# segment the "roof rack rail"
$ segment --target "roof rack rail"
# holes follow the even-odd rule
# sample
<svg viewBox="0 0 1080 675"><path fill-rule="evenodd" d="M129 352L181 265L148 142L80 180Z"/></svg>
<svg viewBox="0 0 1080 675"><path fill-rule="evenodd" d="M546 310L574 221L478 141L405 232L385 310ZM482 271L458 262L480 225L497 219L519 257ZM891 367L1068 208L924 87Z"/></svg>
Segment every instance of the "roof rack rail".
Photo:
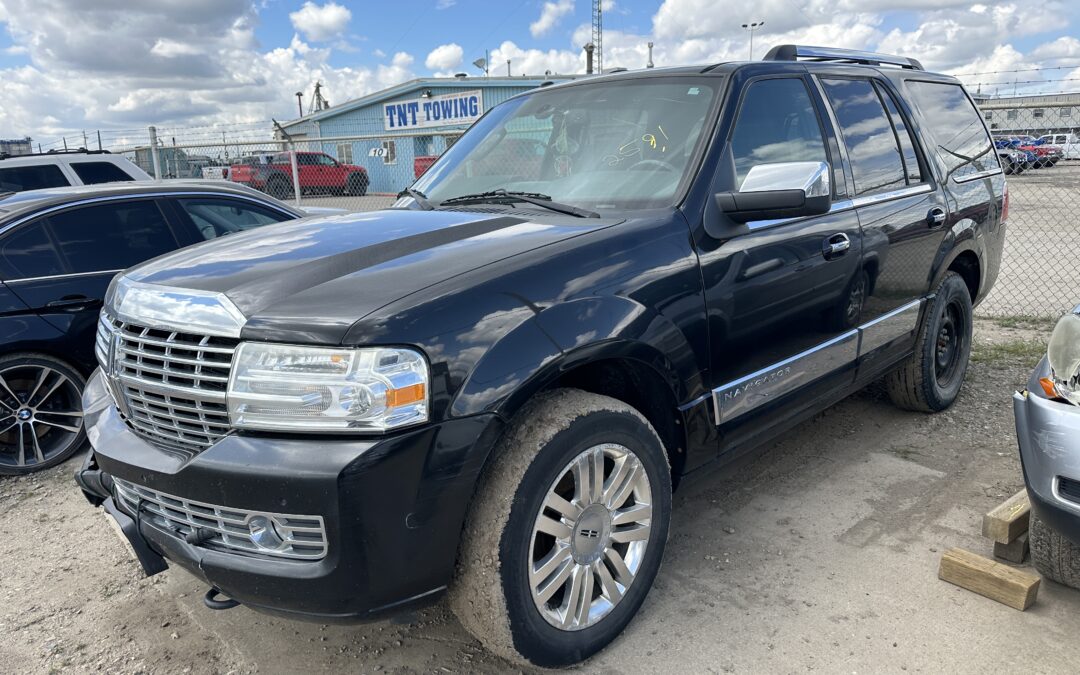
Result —
<svg viewBox="0 0 1080 675"><path fill-rule="evenodd" d="M876 66L881 65L892 65L911 70L924 70L922 64L914 58L895 56L877 53L836 48L796 45L778 45L770 50L765 56L763 60L768 61L790 61L807 60L819 62L837 62Z"/></svg>
<svg viewBox="0 0 1080 675"><path fill-rule="evenodd" d="M43 152L19 154L11 154L4 152L0 152L0 159L18 158L27 157L38 157L71 154L83 154L87 155L112 154L109 150L91 150L83 148L65 150L61 149L53 149Z"/></svg>

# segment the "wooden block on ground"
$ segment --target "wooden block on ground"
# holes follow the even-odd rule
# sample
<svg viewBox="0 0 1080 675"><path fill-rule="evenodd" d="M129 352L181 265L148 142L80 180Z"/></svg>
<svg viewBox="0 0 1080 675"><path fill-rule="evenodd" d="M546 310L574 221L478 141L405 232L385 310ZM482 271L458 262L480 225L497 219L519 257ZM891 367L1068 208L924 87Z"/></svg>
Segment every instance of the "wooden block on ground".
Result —
<svg viewBox="0 0 1080 675"><path fill-rule="evenodd" d="M959 548L953 548L946 551L942 557L939 570L939 578L1022 611L1027 609L1035 602L1041 579L1035 575L1000 563Z"/></svg>
<svg viewBox="0 0 1080 675"><path fill-rule="evenodd" d="M1027 556L1029 551L1029 532L1024 532L1011 542L1007 544L1003 544L999 542L994 542L994 556L1001 559L1012 563L1019 564L1023 563Z"/></svg>
<svg viewBox="0 0 1080 675"><path fill-rule="evenodd" d="M1022 490L983 516L982 535L1002 544L1007 544L1011 542L1028 529L1030 508L1026 490Z"/></svg>

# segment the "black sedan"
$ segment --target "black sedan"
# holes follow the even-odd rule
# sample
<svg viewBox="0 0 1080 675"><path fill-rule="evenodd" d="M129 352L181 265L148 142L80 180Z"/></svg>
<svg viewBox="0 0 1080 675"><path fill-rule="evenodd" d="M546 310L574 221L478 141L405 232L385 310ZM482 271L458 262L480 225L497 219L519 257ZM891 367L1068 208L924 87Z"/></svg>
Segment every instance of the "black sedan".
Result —
<svg viewBox="0 0 1080 675"><path fill-rule="evenodd" d="M173 250L247 229L308 215L254 190L232 184L200 181L145 182L37 190L0 195L0 474L23 474L56 465L72 455L82 444L84 437L80 400L85 381L95 366L95 330L106 289L116 272Z"/></svg>

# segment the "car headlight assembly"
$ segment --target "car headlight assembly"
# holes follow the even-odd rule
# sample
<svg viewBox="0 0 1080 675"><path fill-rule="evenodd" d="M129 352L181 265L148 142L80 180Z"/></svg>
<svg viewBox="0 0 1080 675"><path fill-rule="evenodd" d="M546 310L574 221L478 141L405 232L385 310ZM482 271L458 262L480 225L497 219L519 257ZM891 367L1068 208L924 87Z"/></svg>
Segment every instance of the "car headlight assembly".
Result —
<svg viewBox="0 0 1080 675"><path fill-rule="evenodd" d="M401 348L329 348L245 342L237 347L227 393L227 404L231 425L242 429L308 432L382 432L427 421L429 413L429 372L425 358L417 351Z"/></svg>
<svg viewBox="0 0 1080 675"><path fill-rule="evenodd" d="M1080 315L1071 312L1060 319L1052 332L1048 347L1048 360L1051 372L1050 376L1052 388L1056 395L1076 405L1080 405ZM1047 383L1043 382L1043 387L1047 390Z"/></svg>

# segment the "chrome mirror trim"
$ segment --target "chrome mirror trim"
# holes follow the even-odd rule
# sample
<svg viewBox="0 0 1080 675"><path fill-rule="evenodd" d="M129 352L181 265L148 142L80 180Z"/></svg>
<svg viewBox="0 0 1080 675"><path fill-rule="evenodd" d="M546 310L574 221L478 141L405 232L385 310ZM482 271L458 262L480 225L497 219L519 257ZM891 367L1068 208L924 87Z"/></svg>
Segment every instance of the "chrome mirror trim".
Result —
<svg viewBox="0 0 1080 675"><path fill-rule="evenodd" d="M247 319L229 298L222 293L164 286L135 281L126 276L118 276L106 297L106 313L122 321L152 328L224 337L238 338Z"/></svg>
<svg viewBox="0 0 1080 675"><path fill-rule="evenodd" d="M802 189L808 197L831 196L830 169L826 162L781 162L754 165L748 172L739 190L741 192L755 192Z"/></svg>

